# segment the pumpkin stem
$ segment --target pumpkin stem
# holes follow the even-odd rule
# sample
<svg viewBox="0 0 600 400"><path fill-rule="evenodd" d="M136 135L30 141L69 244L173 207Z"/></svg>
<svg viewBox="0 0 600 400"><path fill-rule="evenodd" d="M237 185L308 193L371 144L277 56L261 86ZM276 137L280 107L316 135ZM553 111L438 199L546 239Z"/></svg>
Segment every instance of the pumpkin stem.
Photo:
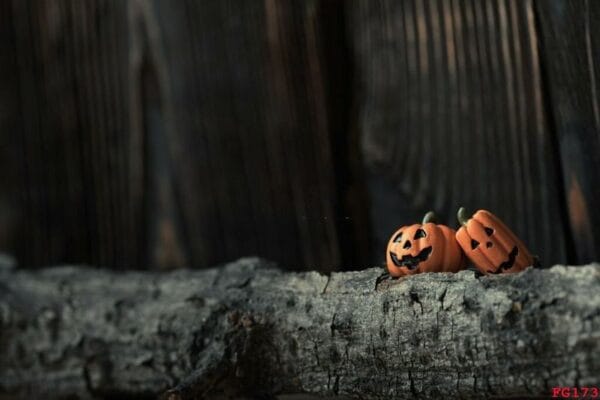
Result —
<svg viewBox="0 0 600 400"><path fill-rule="evenodd" d="M432 211L428 211L430 212L426 213L422 221L422 225L423 225L430 222L435 222L436 217L434 212Z"/></svg>
<svg viewBox="0 0 600 400"><path fill-rule="evenodd" d="M460 224L464 226L466 226L467 223L469 218L466 213L466 211L464 207L460 207L457 213L457 218Z"/></svg>

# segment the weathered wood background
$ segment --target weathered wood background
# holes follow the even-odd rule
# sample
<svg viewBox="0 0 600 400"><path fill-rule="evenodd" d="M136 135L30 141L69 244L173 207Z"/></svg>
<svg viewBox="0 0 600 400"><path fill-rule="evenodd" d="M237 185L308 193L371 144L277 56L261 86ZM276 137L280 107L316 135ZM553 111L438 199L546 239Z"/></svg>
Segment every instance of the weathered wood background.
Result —
<svg viewBox="0 0 600 400"><path fill-rule="evenodd" d="M396 226L417 220L431 208L454 227L457 206L492 209L507 222L548 265L561 262L582 263L600 259L600 113L598 89L600 58L600 2L592 0L500 1L454 0L409 1L381 0L226 1L64 0L0 1L0 251L14 254L22 267L81 261L111 268L166 268L210 265L246 255L261 255L288 267L327 270L382 262L386 238Z"/></svg>

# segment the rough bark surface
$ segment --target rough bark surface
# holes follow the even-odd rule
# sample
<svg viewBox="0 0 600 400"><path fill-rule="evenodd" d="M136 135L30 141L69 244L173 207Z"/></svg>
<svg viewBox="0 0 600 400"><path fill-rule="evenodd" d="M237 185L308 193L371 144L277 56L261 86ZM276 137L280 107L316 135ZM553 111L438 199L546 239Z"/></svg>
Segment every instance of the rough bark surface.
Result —
<svg viewBox="0 0 600 400"><path fill-rule="evenodd" d="M285 274L263 259L247 258L218 268L200 271L182 270L164 274L141 272L119 273L82 267L62 267L29 272L0 267L0 398L156 398L182 399L218 396L271 396L302 393L330 397L363 398L417 398L548 397L553 386L599 386L600 378L600 264L579 267L556 266L546 270L530 269L516 275L480 277L470 270L454 274L425 274L395 281L377 282L383 271L379 268L325 275L314 272Z"/></svg>

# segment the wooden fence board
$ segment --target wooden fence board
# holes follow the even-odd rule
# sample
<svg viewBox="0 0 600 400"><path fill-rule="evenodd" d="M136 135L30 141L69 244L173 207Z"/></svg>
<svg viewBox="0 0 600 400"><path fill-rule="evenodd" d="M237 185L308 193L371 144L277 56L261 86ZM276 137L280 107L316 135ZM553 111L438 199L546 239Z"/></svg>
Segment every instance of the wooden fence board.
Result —
<svg viewBox="0 0 600 400"><path fill-rule="evenodd" d="M354 39L362 103L361 116L362 147L371 178L372 211L377 248L381 248L394 228L404 223L418 221L427 210L434 209L441 217L441 221L456 226L455 212L461 204L471 210L485 208L493 211L508 223L546 263L565 262L567 255L567 229L561 215L562 207L560 177L554 165L560 161L554 154L552 133L547 126L548 113L544 105L536 26L532 1L365 1L353 1Z"/></svg>
<svg viewBox="0 0 600 400"><path fill-rule="evenodd" d="M388 236L398 225L419 220L430 208L438 212L441 221L454 226L457 207L490 209L504 219L547 264L597 260L600 256L600 213L597 209L600 138L598 83L600 3L592 1L476 0L422 0L196 1L95 0L15 1L0 3L0 251L14 252L22 265L33 266L63 262L84 262L116 268L162 268L209 265L252 254L270 258L287 267L329 269L381 261Z"/></svg>
<svg viewBox="0 0 600 400"><path fill-rule="evenodd" d="M339 264L340 257L335 220L335 182L329 140L320 47L318 2L283 2L268 0L263 3L242 1L159 3L155 13L164 47L164 62L167 73L163 95L167 98L171 123L169 137L175 197L179 205L190 256L194 263L206 264L254 253L275 259L291 267L314 266L329 269Z"/></svg>
<svg viewBox="0 0 600 400"><path fill-rule="evenodd" d="M194 1L166 2L97 0L89 2L62 0L54 2L11 2L18 64L3 63L16 80L24 115L14 148L20 152L14 176L20 183L22 195L18 259L25 265L75 261L114 266L166 268L187 265L209 265L254 253L293 267L332 269L340 264L336 212L337 197L329 135L321 50L320 2L297 2Z"/></svg>
<svg viewBox="0 0 600 400"><path fill-rule="evenodd" d="M78 1L28 2L13 1L11 10L14 33L16 67L7 73L19 84L12 97L18 106L21 120L18 127L5 134L11 136L11 150L17 158L11 166L10 175L19 185L15 193L18 198L19 233L15 250L20 261L26 265L81 261L91 262L101 265L139 266L143 253L139 245L142 240L144 224L140 217L141 204L134 200L140 198L141 190L131 176L131 149L129 145L129 109L125 92L127 65L126 29L124 3L117 1L94 1L84 5Z"/></svg>
<svg viewBox="0 0 600 400"><path fill-rule="evenodd" d="M552 108L563 177L565 184L565 194L576 259L579 264L600 258L600 187L600 113L598 87L600 76L600 3L596 1L551 1L539 1L535 3L542 34L542 61L547 74L548 90L548 103Z"/></svg>

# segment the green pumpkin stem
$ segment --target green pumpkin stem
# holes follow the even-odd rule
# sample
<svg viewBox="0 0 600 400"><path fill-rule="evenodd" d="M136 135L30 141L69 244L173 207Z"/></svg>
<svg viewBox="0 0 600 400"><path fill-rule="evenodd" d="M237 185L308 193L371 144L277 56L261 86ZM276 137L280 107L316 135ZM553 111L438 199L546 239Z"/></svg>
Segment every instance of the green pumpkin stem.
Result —
<svg viewBox="0 0 600 400"><path fill-rule="evenodd" d="M436 217L434 212L432 211L428 211L430 212L426 213L422 221L422 225L427 224L425 223L435 222Z"/></svg>
<svg viewBox="0 0 600 400"><path fill-rule="evenodd" d="M468 222L469 218L464 207L460 207L457 213L457 218L460 224L464 226L466 226L467 222Z"/></svg>

